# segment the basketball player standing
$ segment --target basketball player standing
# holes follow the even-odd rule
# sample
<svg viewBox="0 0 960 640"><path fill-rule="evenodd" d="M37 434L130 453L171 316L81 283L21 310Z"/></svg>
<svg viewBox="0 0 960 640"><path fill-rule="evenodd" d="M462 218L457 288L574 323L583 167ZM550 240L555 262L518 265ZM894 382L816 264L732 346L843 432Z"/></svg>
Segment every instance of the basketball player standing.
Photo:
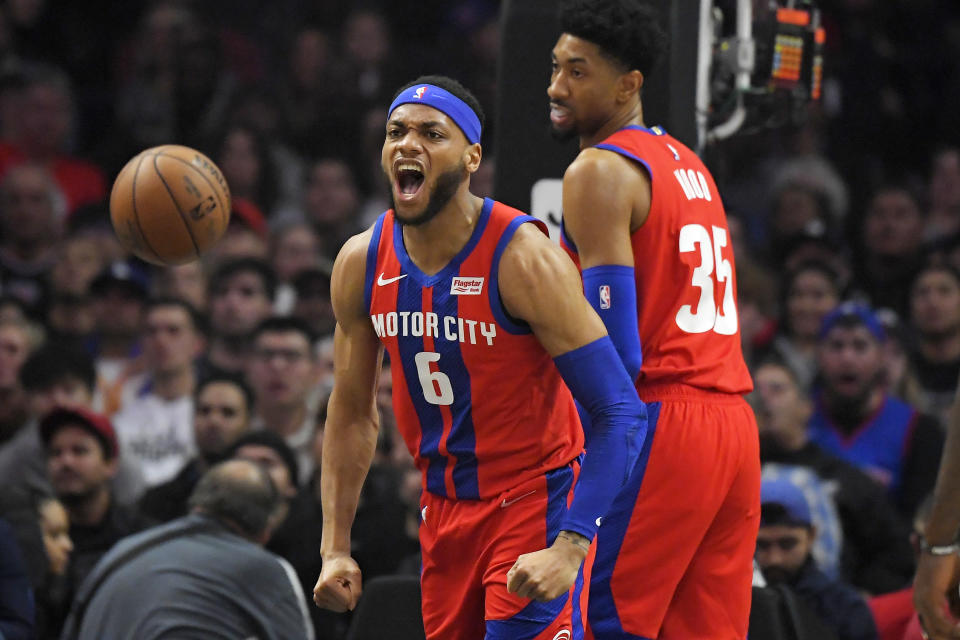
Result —
<svg viewBox="0 0 960 640"><path fill-rule="evenodd" d="M480 166L482 113L476 99L456 81L431 75L400 89L389 110L381 161L391 185L394 205L370 229L346 242L337 258L332 277L332 299L337 322L335 334L335 382L326 423L322 463L323 567L313 595L317 605L341 611L355 607L361 588L360 569L350 556L350 531L363 481L374 453L379 423L374 397L383 348L390 354L396 423L423 476L419 533L422 555L423 620L430 640L551 640L582 637L577 598L568 597L592 538L637 458L646 427L644 409L602 323L583 296L575 266L548 238L540 222L493 200L474 197L469 191L470 176ZM584 438L570 390L593 420L588 453L580 464ZM568 497L579 473L577 489L568 510Z"/></svg>
<svg viewBox="0 0 960 640"><path fill-rule="evenodd" d="M742 395L753 388L742 356L735 293L735 272L725 213L713 179L697 155L660 128L644 126L641 94L644 82L667 43L651 11L638 0L567 0L560 5L561 34L553 50L553 68L549 90L551 127L558 138L579 136L581 152L565 173L563 183L564 244L579 263L586 295L601 316L649 414L648 433L637 467L599 529L590 589L587 637L602 639L671 638L746 638L750 605L752 564L759 519L760 464L755 420Z"/></svg>

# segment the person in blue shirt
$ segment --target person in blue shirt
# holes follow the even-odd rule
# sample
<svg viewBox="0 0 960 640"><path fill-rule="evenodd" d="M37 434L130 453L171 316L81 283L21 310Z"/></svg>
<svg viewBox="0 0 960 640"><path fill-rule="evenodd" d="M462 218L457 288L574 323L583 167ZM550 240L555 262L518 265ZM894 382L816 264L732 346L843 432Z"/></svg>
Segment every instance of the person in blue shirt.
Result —
<svg viewBox="0 0 960 640"><path fill-rule="evenodd" d="M845 302L824 317L820 331L817 352L820 388L816 394L816 407L809 424L811 441L837 456L859 467L884 487L905 521L909 520L927 494L932 490L936 479L937 465L943 446L943 436L934 418L920 413L913 407L888 394L884 353L885 332L872 309L860 303Z"/></svg>

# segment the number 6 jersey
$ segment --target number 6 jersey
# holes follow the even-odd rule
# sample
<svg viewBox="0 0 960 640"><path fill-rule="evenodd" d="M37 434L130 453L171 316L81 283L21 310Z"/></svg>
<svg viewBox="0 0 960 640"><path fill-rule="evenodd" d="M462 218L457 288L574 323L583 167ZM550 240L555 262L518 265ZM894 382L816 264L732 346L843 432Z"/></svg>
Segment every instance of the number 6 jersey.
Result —
<svg viewBox="0 0 960 640"><path fill-rule="evenodd" d="M398 427L423 476L425 489L440 496L459 499L488 499L529 479L570 463L582 452L583 435L573 400L551 358L525 324L509 317L499 298L498 267L503 252L519 225L530 222L545 230L541 222L505 205L486 198L473 233L463 248L440 273L425 275L406 254L401 226L389 209L375 223L366 261L365 299L374 330L389 353L393 383L393 403Z"/></svg>
<svg viewBox="0 0 960 640"><path fill-rule="evenodd" d="M638 390L662 384L683 384L711 391L740 394L751 391L753 385L742 355L737 311L734 258L723 206L712 176L695 153L659 128L630 125L614 133L595 147L612 151L640 164L649 176L652 194L649 214L643 225L631 234L636 282L639 336L644 360L637 382ZM564 234L563 244L579 266L574 243Z"/></svg>

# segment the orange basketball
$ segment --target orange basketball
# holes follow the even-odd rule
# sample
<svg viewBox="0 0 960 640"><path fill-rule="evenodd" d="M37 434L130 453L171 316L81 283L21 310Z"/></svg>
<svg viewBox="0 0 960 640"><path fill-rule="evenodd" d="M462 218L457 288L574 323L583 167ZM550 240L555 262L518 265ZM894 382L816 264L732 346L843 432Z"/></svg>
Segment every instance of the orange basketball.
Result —
<svg viewBox="0 0 960 640"><path fill-rule="evenodd" d="M110 198L111 220L116 234L124 247L142 259L155 264L174 265L189 262L197 258L223 235L230 219L231 201L229 188L219 168L207 157L194 149L178 145L164 145L145 150L129 161L115 179Z"/></svg>

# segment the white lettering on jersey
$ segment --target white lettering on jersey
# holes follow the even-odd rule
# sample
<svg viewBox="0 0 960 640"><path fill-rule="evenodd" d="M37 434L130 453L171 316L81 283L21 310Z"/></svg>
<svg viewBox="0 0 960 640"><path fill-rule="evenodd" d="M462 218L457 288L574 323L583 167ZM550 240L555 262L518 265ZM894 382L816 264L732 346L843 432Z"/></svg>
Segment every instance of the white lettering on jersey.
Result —
<svg viewBox="0 0 960 640"><path fill-rule="evenodd" d="M422 337L424 332L424 313L414 313L411 318L411 334L415 337Z"/></svg>
<svg viewBox="0 0 960 640"><path fill-rule="evenodd" d="M440 317L434 312L391 312L370 315L372 325L377 336L382 339L389 337L424 337L440 338ZM478 344L477 330L488 346L493 346L497 331L496 324L453 316L443 316L443 336L447 341L463 343Z"/></svg>
<svg viewBox="0 0 960 640"><path fill-rule="evenodd" d="M385 335L384 314L379 314L375 315L372 315L371 318L375 332L379 337L383 337Z"/></svg>
<svg viewBox="0 0 960 640"><path fill-rule="evenodd" d="M493 345L493 340L496 335L496 325L492 323L481 322L480 325L481 334L486 338L488 347Z"/></svg>
<svg viewBox="0 0 960 640"><path fill-rule="evenodd" d="M673 173L685 194L688 200L701 199L708 201L712 201L712 196L706 179L702 172L691 169L677 169Z"/></svg>
<svg viewBox="0 0 960 640"><path fill-rule="evenodd" d="M475 327L478 321L472 320L467 319L463 321L467 324L469 330L470 340L470 344L476 344L476 340Z"/></svg>
<svg viewBox="0 0 960 640"><path fill-rule="evenodd" d="M426 336L428 337L439 338L439 318L436 313L428 312L426 315Z"/></svg>
<svg viewBox="0 0 960 640"><path fill-rule="evenodd" d="M392 337L396 336L398 334L398 330L397 313L391 313L386 315L386 335Z"/></svg>
<svg viewBox="0 0 960 640"><path fill-rule="evenodd" d="M455 332L451 331L451 325L456 325L457 318L453 316L444 316L444 336L446 340L451 342L455 342L459 341L458 336Z"/></svg>

